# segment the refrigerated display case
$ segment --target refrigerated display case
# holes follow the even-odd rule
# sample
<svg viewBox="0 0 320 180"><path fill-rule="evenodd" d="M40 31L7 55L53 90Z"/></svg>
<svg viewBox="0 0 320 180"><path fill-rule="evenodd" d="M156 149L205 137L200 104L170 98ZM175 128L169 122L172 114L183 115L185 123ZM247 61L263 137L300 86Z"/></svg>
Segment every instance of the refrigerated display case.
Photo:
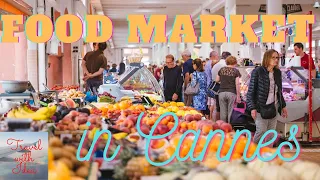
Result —
<svg viewBox="0 0 320 180"><path fill-rule="evenodd" d="M99 93L107 92L116 97L116 100L120 100L122 97L126 96L130 98L134 99L135 96L146 96L153 100L160 101L164 101L164 95L160 85L151 72L145 67L143 63L130 63L126 69L125 73L119 76L113 76L117 81L106 81L99 89Z"/></svg>
<svg viewBox="0 0 320 180"><path fill-rule="evenodd" d="M288 137L290 128L293 124L298 125L300 131L296 137L301 140L306 138L304 134L308 134L308 119L306 118L308 114L308 106L309 102L308 97L308 90L307 86L308 78L308 71L303 69L302 67L291 67L290 69L284 68L280 68L282 73L282 77L283 95L286 102L288 113L288 118L279 117L276 130L284 136ZM238 67L241 74L240 85L241 83L240 91L242 99L246 102L246 95L250 81L251 74L255 67L253 66L249 66L245 67ZM320 117L320 86L315 86L315 81L312 89L313 93L312 100L313 98L313 107L314 117ZM313 128L313 137L317 137L320 136L320 133L317 128ZM320 126L320 122L314 121L313 126Z"/></svg>

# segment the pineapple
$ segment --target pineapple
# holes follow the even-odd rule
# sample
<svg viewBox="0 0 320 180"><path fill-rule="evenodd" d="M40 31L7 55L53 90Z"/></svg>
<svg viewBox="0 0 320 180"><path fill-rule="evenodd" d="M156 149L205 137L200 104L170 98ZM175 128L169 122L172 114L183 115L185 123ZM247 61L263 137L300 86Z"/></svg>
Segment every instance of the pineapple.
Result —
<svg viewBox="0 0 320 180"><path fill-rule="evenodd" d="M130 160L127 165L125 169L126 173L126 175L130 180L135 179L140 179L141 176L152 176L157 175L158 171L158 167L155 167L150 164L149 163L144 156L140 157L135 157Z"/></svg>

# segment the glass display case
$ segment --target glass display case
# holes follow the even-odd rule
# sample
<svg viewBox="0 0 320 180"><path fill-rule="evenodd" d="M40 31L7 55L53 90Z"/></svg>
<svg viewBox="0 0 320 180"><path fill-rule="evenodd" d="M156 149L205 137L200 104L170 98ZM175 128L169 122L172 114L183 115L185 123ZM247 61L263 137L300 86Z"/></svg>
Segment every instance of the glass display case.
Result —
<svg viewBox="0 0 320 180"><path fill-rule="evenodd" d="M125 73L120 76L118 81L121 86L124 90L131 90L138 91L141 95L145 95L146 96L151 97L161 102L164 98L163 89L162 91L161 87L158 82L155 78L153 74L142 64L144 63L130 63L130 64L126 69Z"/></svg>
<svg viewBox="0 0 320 180"><path fill-rule="evenodd" d="M300 67L293 67L290 69L284 68L280 68L280 69L282 73L282 78L283 94L285 101L293 101L306 100L307 96L307 85L308 79L305 77L308 77L307 73L309 73L307 71ZM253 66L247 66L245 67L238 67L238 71L239 70L241 75L240 84L241 84L240 89L240 93L243 99L246 100L246 95L250 81L252 71L256 68Z"/></svg>

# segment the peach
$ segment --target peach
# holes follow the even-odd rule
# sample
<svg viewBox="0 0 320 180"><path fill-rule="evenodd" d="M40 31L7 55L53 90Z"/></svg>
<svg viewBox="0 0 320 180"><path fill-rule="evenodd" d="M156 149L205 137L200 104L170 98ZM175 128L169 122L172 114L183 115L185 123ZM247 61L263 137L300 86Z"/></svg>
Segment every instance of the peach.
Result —
<svg viewBox="0 0 320 180"><path fill-rule="evenodd" d="M187 131L189 129L185 128L182 128L178 131L181 133L183 133Z"/></svg>
<svg viewBox="0 0 320 180"><path fill-rule="evenodd" d="M96 118L89 118L88 121L92 124L96 124L97 122L96 123Z"/></svg>
<svg viewBox="0 0 320 180"><path fill-rule="evenodd" d="M192 117L194 117L194 120L199 121L203 118L202 117L200 114L196 114Z"/></svg>
<svg viewBox="0 0 320 180"><path fill-rule="evenodd" d="M224 123L226 122L222 120L217 120L216 122L219 126Z"/></svg>
<svg viewBox="0 0 320 180"><path fill-rule="evenodd" d="M170 131L169 130L169 129L166 125L160 124L157 126L157 128L159 132L159 134L164 134Z"/></svg>
<svg viewBox="0 0 320 180"><path fill-rule="evenodd" d="M227 123L224 123L220 125L221 130L223 130L224 132L228 132L227 133L232 131L232 126L231 125Z"/></svg>
<svg viewBox="0 0 320 180"><path fill-rule="evenodd" d="M169 121L169 119L167 118L165 118L161 120L160 124L167 125Z"/></svg>
<svg viewBox="0 0 320 180"><path fill-rule="evenodd" d="M127 127L122 127L121 126L120 131L122 131L126 133L130 133L130 129Z"/></svg>
<svg viewBox="0 0 320 180"><path fill-rule="evenodd" d="M212 129L213 129L211 125L205 124L207 125L203 125L202 130L201 128L202 133L206 135L209 134Z"/></svg>
<svg viewBox="0 0 320 180"><path fill-rule="evenodd" d="M150 133L150 127L146 124L142 124L140 128L143 133L147 135L151 134Z"/></svg>
<svg viewBox="0 0 320 180"><path fill-rule="evenodd" d="M134 124L137 122L138 116L134 115L129 115L127 118L127 120L131 120Z"/></svg>
<svg viewBox="0 0 320 180"><path fill-rule="evenodd" d="M190 114L189 114L185 116L185 120L190 122L194 120L194 116Z"/></svg>
<svg viewBox="0 0 320 180"><path fill-rule="evenodd" d="M220 128L218 124L216 123L215 122L212 126L214 131L215 130L216 130Z"/></svg>
<svg viewBox="0 0 320 180"><path fill-rule="evenodd" d="M134 127L134 122L128 119L124 121L124 126L128 128L130 128Z"/></svg>

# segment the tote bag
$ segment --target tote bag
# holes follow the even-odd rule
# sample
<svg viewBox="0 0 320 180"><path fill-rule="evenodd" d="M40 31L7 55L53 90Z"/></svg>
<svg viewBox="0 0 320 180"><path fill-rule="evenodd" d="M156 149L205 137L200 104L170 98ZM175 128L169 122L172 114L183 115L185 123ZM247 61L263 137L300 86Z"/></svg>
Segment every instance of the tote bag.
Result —
<svg viewBox="0 0 320 180"><path fill-rule="evenodd" d="M193 96L198 94L199 92L200 85L197 80L198 77L196 72L196 82L195 86L192 86L191 83L188 84L186 89L185 92L186 95L191 95Z"/></svg>

